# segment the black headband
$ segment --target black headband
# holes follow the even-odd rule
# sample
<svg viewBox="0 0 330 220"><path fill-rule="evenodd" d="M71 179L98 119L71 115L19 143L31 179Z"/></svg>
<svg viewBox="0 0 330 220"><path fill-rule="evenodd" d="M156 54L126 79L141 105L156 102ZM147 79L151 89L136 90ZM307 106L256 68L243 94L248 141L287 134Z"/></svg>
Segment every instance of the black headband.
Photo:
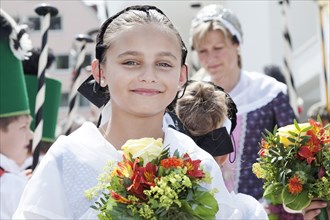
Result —
<svg viewBox="0 0 330 220"><path fill-rule="evenodd" d="M228 154L233 152L234 150L233 144L231 140L231 138L227 131L225 127L221 127L219 128L214 130L206 134L198 136L194 136L187 132L187 135L191 137L194 141L196 144L209 153L213 156L220 156Z"/></svg>
<svg viewBox="0 0 330 220"><path fill-rule="evenodd" d="M103 38L106 30L110 23L122 14L128 11L133 10L143 11L144 12L149 16L149 10L155 10L161 14L168 18L161 10L154 6L146 5L137 5L133 6L130 6L107 19L102 25L100 30L97 36L97 41L95 50L96 58L97 59L101 62L106 48L106 45L104 45ZM183 45L182 52L182 66L185 62L187 54L187 50L185 45L183 41L181 39L181 44Z"/></svg>

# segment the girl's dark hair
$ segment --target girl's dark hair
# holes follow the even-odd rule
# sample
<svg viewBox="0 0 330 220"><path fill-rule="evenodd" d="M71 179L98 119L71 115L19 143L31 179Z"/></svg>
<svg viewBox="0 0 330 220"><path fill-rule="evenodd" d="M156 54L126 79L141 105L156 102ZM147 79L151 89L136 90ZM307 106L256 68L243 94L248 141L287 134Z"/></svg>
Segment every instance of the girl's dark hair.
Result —
<svg viewBox="0 0 330 220"><path fill-rule="evenodd" d="M114 33L124 29L128 26L131 26L135 24L142 23L157 21L157 22L162 23L175 33L179 40L181 45L182 55L181 64L184 66L187 54L187 50L185 45L180 35L174 26L164 13L161 10L154 6L146 5L135 5L137 6L132 6L125 9L119 12L107 20L103 23L99 32L97 36L96 51L96 57L100 63L103 62L106 49L110 47L111 42L105 42L106 35L114 35ZM143 12L146 14L133 13L137 11ZM111 29L110 25L113 26Z"/></svg>

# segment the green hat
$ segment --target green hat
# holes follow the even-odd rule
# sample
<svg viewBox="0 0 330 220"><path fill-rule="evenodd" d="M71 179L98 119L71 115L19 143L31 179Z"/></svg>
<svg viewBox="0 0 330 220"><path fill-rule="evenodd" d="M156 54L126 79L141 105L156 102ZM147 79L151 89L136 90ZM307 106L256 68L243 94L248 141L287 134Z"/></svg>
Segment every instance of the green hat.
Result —
<svg viewBox="0 0 330 220"><path fill-rule="evenodd" d="M45 98L43 108L43 128L42 141L50 142L54 142L56 138L56 128L58 116L58 112L61 98L61 82L55 79L50 78L46 77L46 85ZM38 80L36 75L27 75L26 73L25 78L28 93L30 109L33 115L33 120L31 123L31 129L34 130L35 124L34 118L35 104L37 92L37 84Z"/></svg>
<svg viewBox="0 0 330 220"><path fill-rule="evenodd" d="M24 30L25 26L18 26L12 18L0 8L0 22L1 26L0 37L0 108L0 118L20 115L29 114L30 112L26 87L23 75L22 60L27 59L29 55L28 51L32 48L32 44Z"/></svg>

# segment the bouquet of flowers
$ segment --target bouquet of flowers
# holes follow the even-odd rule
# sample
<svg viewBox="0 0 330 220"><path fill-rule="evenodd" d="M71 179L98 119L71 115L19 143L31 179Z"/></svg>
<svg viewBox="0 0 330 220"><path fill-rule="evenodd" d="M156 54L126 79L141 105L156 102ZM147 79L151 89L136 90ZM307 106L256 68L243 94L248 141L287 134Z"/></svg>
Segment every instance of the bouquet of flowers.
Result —
<svg viewBox="0 0 330 220"><path fill-rule="evenodd" d="M264 184L263 186L265 190L263 196L267 199L271 200L273 204L283 204L287 207L293 210L301 210L308 206L312 199L319 198L330 202L330 125L323 127L320 122L314 121L310 119L309 123L299 124L294 120L294 124L279 128L275 127L273 133L266 131L260 144L260 148L258 162L253 164L253 171L258 178L264 179Z"/></svg>
<svg viewBox="0 0 330 220"><path fill-rule="evenodd" d="M218 209L218 204L214 196L216 189L209 190L200 185L203 183L210 183L211 179L209 173L205 172L200 165L201 160L192 160L187 153L181 156L177 150L171 157L168 148L162 146L162 139L143 138L135 140L129 140L122 146L123 154L123 160L119 162L109 162L104 171L99 177L98 184L94 187L86 191L85 194L89 199L96 198L101 190L102 196L92 207L100 212L98 215L99 219L181 219L214 219Z"/></svg>

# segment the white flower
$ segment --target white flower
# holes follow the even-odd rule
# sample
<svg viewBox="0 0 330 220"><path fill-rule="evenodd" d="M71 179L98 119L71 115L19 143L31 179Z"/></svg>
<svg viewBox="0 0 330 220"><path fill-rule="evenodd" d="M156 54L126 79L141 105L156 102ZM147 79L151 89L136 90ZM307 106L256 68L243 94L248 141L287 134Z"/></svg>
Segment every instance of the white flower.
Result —
<svg viewBox="0 0 330 220"><path fill-rule="evenodd" d="M144 161L144 165L149 162L158 157L162 151L163 149L162 139L160 138L159 137L156 141L154 138L143 138L139 139L132 139L127 141L122 147L122 149L126 157L129 157L129 154L131 154L133 159L137 158L138 157L142 158Z"/></svg>

